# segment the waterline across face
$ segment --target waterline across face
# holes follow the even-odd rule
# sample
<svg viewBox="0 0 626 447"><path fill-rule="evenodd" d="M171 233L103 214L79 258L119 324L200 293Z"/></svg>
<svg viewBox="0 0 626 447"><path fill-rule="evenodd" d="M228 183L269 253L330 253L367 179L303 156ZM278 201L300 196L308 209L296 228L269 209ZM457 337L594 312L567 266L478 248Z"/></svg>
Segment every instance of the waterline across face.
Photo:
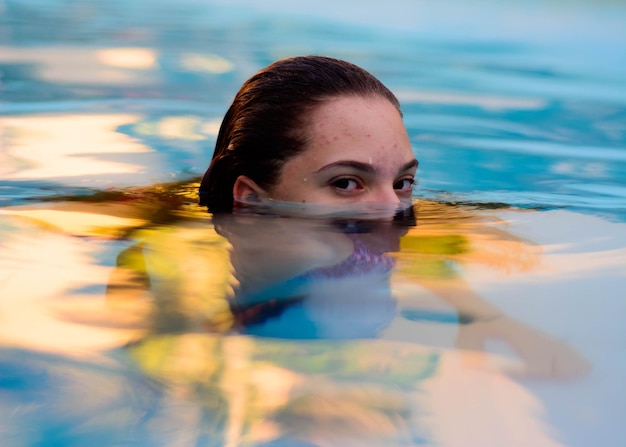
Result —
<svg viewBox="0 0 626 447"><path fill-rule="evenodd" d="M309 119L308 142L303 152L288 160L283 166L277 183L268 191L261 191L248 179L238 180L234 191L235 199L244 198L249 192L274 201L325 205L389 207L395 209L410 205L415 173L417 165L401 115L393 104L381 97L344 96L324 102L313 110Z"/></svg>

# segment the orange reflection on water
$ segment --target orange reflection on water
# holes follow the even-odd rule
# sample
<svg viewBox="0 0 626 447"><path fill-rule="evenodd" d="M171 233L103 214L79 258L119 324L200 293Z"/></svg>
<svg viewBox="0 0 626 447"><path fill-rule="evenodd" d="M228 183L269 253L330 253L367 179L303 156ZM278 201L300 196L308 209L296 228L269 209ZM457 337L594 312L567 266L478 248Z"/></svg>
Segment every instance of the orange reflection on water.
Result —
<svg viewBox="0 0 626 447"><path fill-rule="evenodd" d="M72 203L54 204L43 207L39 205L13 207L9 209L0 209L0 214L16 216L35 221L47 226L72 235L96 235L101 236L118 234L125 229L138 227L147 222L138 216L134 217L125 217L109 214L111 211L110 207L95 204L89 207ZM119 211L132 211L123 209ZM90 208L89 212L84 208Z"/></svg>

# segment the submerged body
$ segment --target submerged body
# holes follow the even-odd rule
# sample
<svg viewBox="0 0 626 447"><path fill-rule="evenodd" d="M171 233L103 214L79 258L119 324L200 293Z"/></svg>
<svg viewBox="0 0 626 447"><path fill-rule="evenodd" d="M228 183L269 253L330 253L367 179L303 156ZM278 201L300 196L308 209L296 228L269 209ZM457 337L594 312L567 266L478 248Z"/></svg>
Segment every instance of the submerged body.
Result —
<svg viewBox="0 0 626 447"><path fill-rule="evenodd" d="M314 114L342 101L364 112L385 109L379 121L394 117L377 135L397 125L399 114L390 99L345 97L321 103L301 124L309 125L301 151L282 163L271 183L242 172L255 183L262 216L244 215L241 207L224 221L198 210L190 197L177 208L181 190L168 184L103 199L71 197L72 203L45 203L3 211L3 269L1 378L0 432L9 445L210 445L301 446L511 445L556 446L560 438L552 429L562 417L561 431L577 441L575 426L592 431L620 413L614 398L621 386L618 319L624 254L606 222L569 214L510 211L507 217L522 236L531 228L539 247L507 233L489 219L491 213L427 202L417 204L417 227L395 227L387 217L413 175L413 159L403 144L368 146L361 139L343 140L349 159L326 159L316 170L340 160L340 175L306 186L313 162L341 153L341 146L324 155L326 137L342 136L349 127L315 128ZM275 216L309 211L337 199L340 226L318 221L320 207L303 220ZM146 131L144 118L118 118L102 133L121 137L129 120ZM579 351L595 360L594 380L571 381L589 370ZM356 225L348 218L369 209L375 225ZM586 228L563 238L563 228L584 220ZM509 123L494 134L510 137L517 124ZM558 172L580 168L564 158ZM597 294L614 278L605 300ZM230 187L230 205L234 204L234 182Z"/></svg>

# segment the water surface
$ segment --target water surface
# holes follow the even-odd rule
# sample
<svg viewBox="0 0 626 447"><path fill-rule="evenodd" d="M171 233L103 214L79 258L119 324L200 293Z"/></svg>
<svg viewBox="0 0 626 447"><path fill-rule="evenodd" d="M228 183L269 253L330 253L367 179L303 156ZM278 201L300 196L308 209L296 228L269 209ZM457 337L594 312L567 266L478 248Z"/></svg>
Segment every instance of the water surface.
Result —
<svg viewBox="0 0 626 447"><path fill-rule="evenodd" d="M3 446L127 445L304 446L501 446L620 446L625 435L621 416L626 409L623 313L626 305L626 53L625 8L618 2L437 2L325 2L298 6L280 2L119 2L3 1L0 24L0 440ZM415 225L368 224L261 216L212 216L196 205L197 178L206 168L222 115L243 80L278 57L313 53L342 57L370 69L398 94L420 168L415 198Z"/></svg>

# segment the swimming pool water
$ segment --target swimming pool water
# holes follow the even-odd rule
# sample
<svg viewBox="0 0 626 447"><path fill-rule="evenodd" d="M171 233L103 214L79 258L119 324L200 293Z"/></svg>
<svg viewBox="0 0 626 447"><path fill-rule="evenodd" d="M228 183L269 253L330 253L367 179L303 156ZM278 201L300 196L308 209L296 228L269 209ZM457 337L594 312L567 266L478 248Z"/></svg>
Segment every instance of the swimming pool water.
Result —
<svg viewBox="0 0 626 447"><path fill-rule="evenodd" d="M621 446L626 435L621 419L626 407L626 335L621 318L626 308L626 8L620 1L472 2L355 1L302 3L278 1L134 1L5 0L0 6L0 446L132 445L371 446L411 445L448 446ZM315 53L345 58L371 70L398 95L420 167L416 199L417 227L372 227L356 233L328 222L243 217L215 219L194 204L197 178L207 166L220 120L242 81L280 56ZM469 322L462 309L469 303L496 311L497 318ZM365 267L336 269L346 257L335 250L346 245L366 260Z"/></svg>

